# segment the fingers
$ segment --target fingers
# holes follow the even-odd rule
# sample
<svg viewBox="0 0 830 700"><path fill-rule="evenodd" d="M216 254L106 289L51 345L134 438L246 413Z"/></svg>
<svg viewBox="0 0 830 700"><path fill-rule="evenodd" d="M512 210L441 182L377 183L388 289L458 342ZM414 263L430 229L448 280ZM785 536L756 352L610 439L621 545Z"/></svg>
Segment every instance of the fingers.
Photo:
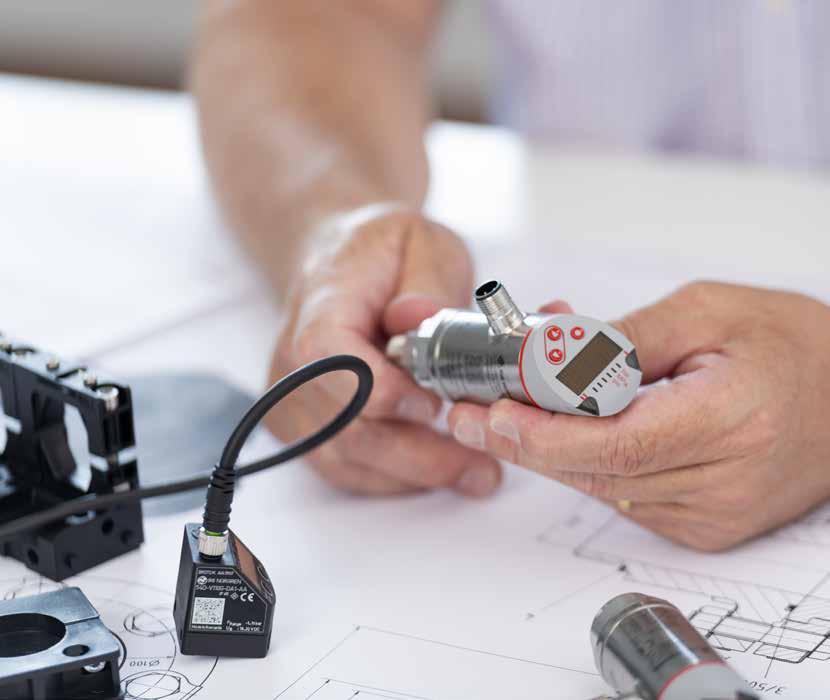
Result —
<svg viewBox="0 0 830 700"><path fill-rule="evenodd" d="M308 459L321 475L334 485L353 492L377 495L402 493L440 487L452 488L467 496L482 497L489 495L499 486L502 469L497 461L485 453L462 446L454 440L427 427L401 421L369 419L363 414L332 440L311 453ZM309 434L331 418L337 410L319 383L312 383L299 389L268 414L266 422L281 439L290 440Z"/></svg>
<svg viewBox="0 0 830 700"><path fill-rule="evenodd" d="M613 324L630 339L636 348L639 362L643 371L643 381L647 383L672 374L674 368L690 355L711 348L723 336L724 328L721 319L722 304L719 293L720 286L706 283L695 283L686 286L656 303L633 312Z"/></svg>
<svg viewBox="0 0 830 700"><path fill-rule="evenodd" d="M563 300L554 300L543 305L539 308L539 312L551 314L564 313L570 314L574 313L573 309L569 303Z"/></svg>
<svg viewBox="0 0 830 700"><path fill-rule="evenodd" d="M418 490L415 486L395 478L364 465L340 460L336 462L316 460L312 460L312 465L315 471L333 486L352 493L375 496L388 496L404 494Z"/></svg>
<svg viewBox="0 0 830 700"><path fill-rule="evenodd" d="M635 476L709 461L718 458L716 447L719 438L736 422L740 422L742 414L731 415L731 403L714 400L718 390L709 385L716 380L700 371L684 380L656 385L641 393L626 411L612 417L594 419L548 412L509 400L501 400L488 408L460 403L450 411L449 422L452 431L460 441L477 430L483 431L487 450L496 457L513 462L550 476L554 472L567 471L624 476Z"/></svg>
<svg viewBox="0 0 830 700"><path fill-rule="evenodd" d="M341 438L336 439L322 455L325 461L336 463L344 460L369 466L391 478L418 489L453 488L471 497L486 497L495 491L501 481L501 468L497 460L479 451L462 446L451 438L419 425L390 421L358 420L357 425L344 431Z"/></svg>
<svg viewBox="0 0 830 700"><path fill-rule="evenodd" d="M709 537L698 532L696 522L693 528L690 519L690 510L684 507L676 504L636 504L626 510L619 510L620 514L627 519L643 527L676 543L698 549L714 549L713 545L708 545Z"/></svg>
<svg viewBox="0 0 830 700"><path fill-rule="evenodd" d="M630 477L624 477L596 474L589 472L576 472L564 471L552 472L550 476L561 483L600 500L616 502L625 501L638 504L675 502L688 505L697 504L703 494L720 480L726 468L719 464L702 464L668 470L661 473Z"/></svg>
<svg viewBox="0 0 830 700"><path fill-rule="evenodd" d="M415 329L424 320L432 316L445 306L454 306L454 304L446 303L442 304L440 300L434 296L413 292L408 292L398 296L388 304L384 314L384 326L386 333L390 336L402 333Z"/></svg>
<svg viewBox="0 0 830 700"><path fill-rule="evenodd" d="M296 341L297 364L302 364L324 356L343 353L359 356L370 366L374 376L374 388L363 413L366 417L375 418L396 417L400 419L428 424L436 418L441 407L441 401L437 396L417 386L404 371L390 362L381 350L374 346L362 333L338 325L332 320L331 324L326 323L327 317L304 329ZM342 407L346 405L355 391L356 379L347 372L338 372L317 381L328 403Z"/></svg>
<svg viewBox="0 0 830 700"><path fill-rule="evenodd" d="M297 315L293 336L289 341L286 364L296 366L330 355L347 354L358 356L368 363L374 375L374 388L364 411L364 415L377 418L394 416L401 419L424 423L431 423L440 411L441 403L438 397L418 387L406 373L389 361L374 343L372 313L350 294L337 287L323 287L308 295ZM354 393L357 380L347 372L330 374L315 384L319 385L326 403L342 407L346 405Z"/></svg>
<svg viewBox="0 0 830 700"><path fill-rule="evenodd" d="M380 495L443 487L449 487L471 497L484 497L495 491L501 481L501 469L497 460L483 452L463 446L451 438L425 426L401 421L370 419L362 415L336 437L313 452L309 459L329 481L348 490ZM332 417L337 410L318 382L300 388L267 416L267 422L281 438L293 439L310 433Z"/></svg>
<svg viewBox="0 0 830 700"><path fill-rule="evenodd" d="M375 378L374 389L364 412L366 416L378 418L395 417L429 424L436 416L442 404L437 397L417 386L409 375L389 361L379 348L385 345L385 335L410 330L444 306L466 306L471 290L471 263L463 242L444 227L411 214L401 214L395 217L371 222L345 249L331 266L322 266L305 292L294 322L293 342L296 364L308 362L323 356L340 353L358 355L370 365ZM326 378L325 388L332 400L344 405L354 392L354 381L345 374Z"/></svg>
<svg viewBox="0 0 830 700"><path fill-rule="evenodd" d="M723 513L712 511L702 508L673 503L657 504L640 504L634 503L629 510L619 510L622 516L650 530L679 544L702 551L713 552L721 551L731 548L760 531L760 528L749 528L738 518L725 521Z"/></svg>
<svg viewBox="0 0 830 700"><path fill-rule="evenodd" d="M385 332L389 335L401 333L414 328L423 320L445 307L467 307L471 296L472 284L472 266L469 255L461 239L447 229L430 221L427 226L418 229L418 235L411 235L407 238L396 290L384 312L382 322Z"/></svg>

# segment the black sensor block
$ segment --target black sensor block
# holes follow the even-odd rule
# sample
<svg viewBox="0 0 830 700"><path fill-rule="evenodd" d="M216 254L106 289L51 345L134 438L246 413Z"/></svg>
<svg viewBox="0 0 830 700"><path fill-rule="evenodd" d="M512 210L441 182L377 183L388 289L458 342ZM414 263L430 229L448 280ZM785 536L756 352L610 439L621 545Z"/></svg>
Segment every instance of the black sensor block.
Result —
<svg viewBox="0 0 830 700"><path fill-rule="evenodd" d="M116 639L100 620L98 613L78 587L64 589L0 602L0 698L7 700L110 700L121 697L118 664L120 648Z"/></svg>
<svg viewBox="0 0 830 700"><path fill-rule="evenodd" d="M180 649L185 654L231 657L261 658L267 654L270 642L275 602L274 590L262 564L232 532L228 531L228 546L222 557L207 557L199 552L198 545L200 523L190 523L185 525L174 609L174 617Z"/></svg>

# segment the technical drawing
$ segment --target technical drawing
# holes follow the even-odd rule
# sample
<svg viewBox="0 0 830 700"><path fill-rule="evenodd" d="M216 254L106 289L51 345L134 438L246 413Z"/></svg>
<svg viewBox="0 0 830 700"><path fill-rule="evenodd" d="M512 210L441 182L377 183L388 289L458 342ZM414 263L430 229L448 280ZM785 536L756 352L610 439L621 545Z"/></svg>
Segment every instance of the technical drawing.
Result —
<svg viewBox="0 0 830 700"><path fill-rule="evenodd" d="M693 625L717 648L727 651L751 653L767 658L790 663L800 663L808 658L821 661L830 660L830 619L815 618L808 613L809 622L801 622L786 615L784 619L770 623L740 616L737 603L730 600L722 600L701 607L690 615ZM830 600L826 607L830 612ZM793 613L799 608L794 606Z"/></svg>
<svg viewBox="0 0 830 700"><path fill-rule="evenodd" d="M274 700L427 700L502 700L506 698L530 698L551 697L556 688L566 687L576 693L573 697L592 697L605 686L596 672L562 667L368 627L357 627L302 675L276 696Z"/></svg>
<svg viewBox="0 0 830 700"><path fill-rule="evenodd" d="M65 583L57 583L26 570L22 565L9 562L6 566L20 568L20 577L0 580L0 598L7 599L32 595L67 586L79 586L99 612L103 621L118 639L122 652L119 663L125 700L190 700L198 695L215 670L218 660L214 658L184 656L179 653L172 616L173 597L170 592L132 581L82 574Z"/></svg>
<svg viewBox="0 0 830 700"><path fill-rule="evenodd" d="M124 618L123 627L126 632L139 636L148 637L154 637L166 634L170 631L161 619L167 611L163 608L158 608L153 610L146 610L134 611L130 613Z"/></svg>
<svg viewBox="0 0 830 700"><path fill-rule="evenodd" d="M140 698L144 700L187 700L195 695L203 687L193 685L183 674L172 671L161 672L157 671L143 671L124 678L122 684L126 698Z"/></svg>
<svg viewBox="0 0 830 700"><path fill-rule="evenodd" d="M617 575L620 581L637 584L641 588L673 591L668 598L681 594L691 601L702 599L688 615L691 622L717 649L735 654L748 654L790 664L830 660L830 507L817 511L803 520L727 555L732 565L727 568L718 556L700 554L674 546L634 525L605 506L590 499L579 501L571 514L541 535L540 542L570 547L572 556L614 566L613 572L595 583ZM532 620L552 609L561 601L555 601L526 617ZM816 548L823 548L822 555L817 557Z"/></svg>

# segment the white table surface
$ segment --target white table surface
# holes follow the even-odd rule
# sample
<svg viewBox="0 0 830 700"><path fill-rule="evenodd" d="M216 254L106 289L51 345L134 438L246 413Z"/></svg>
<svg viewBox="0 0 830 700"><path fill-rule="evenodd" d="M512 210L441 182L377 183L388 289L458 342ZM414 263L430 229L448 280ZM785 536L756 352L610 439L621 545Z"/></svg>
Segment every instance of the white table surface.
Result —
<svg viewBox="0 0 830 700"><path fill-rule="evenodd" d="M173 366L216 366L252 389L261 384L274 324L266 305L267 292L224 229L212 203L198 149L191 101L182 95L0 75L0 287L3 328L68 353L97 353L162 326L168 330L142 345L106 356L113 369L148 367L160 362ZM827 259L830 252L830 177L772 171L702 160L601 154L535 145L496 128L441 124L432 130L429 141L433 172L429 212L467 236L479 263L480 276L502 277L522 304L530 306L550 297L565 297L586 314L611 316L648 301L686 281L704 277L796 288L826 296L830 290ZM203 347L211 338L228 337L214 315L231 324L245 362L229 362ZM164 346L163 360L150 350Z"/></svg>
<svg viewBox="0 0 830 700"><path fill-rule="evenodd" d="M280 313L267 289L227 234L212 204L200 158L191 100L180 94L0 76L0 329L67 355L89 356L112 372L207 369L255 392L262 387ZM652 300L688 280L702 277L795 288L830 300L830 178L693 159L609 154L540 146L494 128L440 124L428 136L434 178L428 208L433 215L468 236L482 276L500 276L520 303L529 307L555 297L569 299L582 313L609 318ZM280 537L282 565L302 573L281 584L282 599L297 602L281 611L281 644L301 657L304 626L313 624L314 614L302 596L309 578L322 575L306 552L327 553L332 567L345 556L338 548L337 522L346 508L368 513L362 526L370 538L377 514L400 509L393 501L370 505L333 493L300 469L290 476L274 473L256 477L265 488L250 489L234 521L255 551ZM182 516L147 519L147 544L130 558L136 577L173 587ZM299 498L313 504L299 522L279 513ZM272 514L267 535L256 528L258 506ZM271 674L292 663L289 653L272 658ZM382 606L391 594L379 586L374 593ZM0 561L0 574L12 566Z"/></svg>

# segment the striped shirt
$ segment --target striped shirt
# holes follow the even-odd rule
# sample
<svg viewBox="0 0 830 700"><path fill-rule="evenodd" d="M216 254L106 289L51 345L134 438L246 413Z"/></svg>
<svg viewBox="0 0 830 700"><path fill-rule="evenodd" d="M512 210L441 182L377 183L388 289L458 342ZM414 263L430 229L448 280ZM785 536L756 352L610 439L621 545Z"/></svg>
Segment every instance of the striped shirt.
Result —
<svg viewBox="0 0 830 700"><path fill-rule="evenodd" d="M556 141L624 148L684 151L788 166L830 168L830 0L490 0L490 16L497 39L497 66L501 80L493 106L493 119L533 135Z"/></svg>

